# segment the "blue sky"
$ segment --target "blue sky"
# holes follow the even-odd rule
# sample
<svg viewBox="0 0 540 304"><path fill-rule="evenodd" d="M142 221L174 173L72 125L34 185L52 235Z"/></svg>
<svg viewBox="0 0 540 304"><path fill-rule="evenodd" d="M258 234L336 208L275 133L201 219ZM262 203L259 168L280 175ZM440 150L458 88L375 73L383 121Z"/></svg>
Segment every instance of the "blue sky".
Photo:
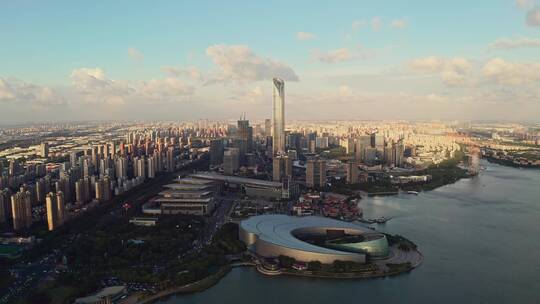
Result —
<svg viewBox="0 0 540 304"><path fill-rule="evenodd" d="M540 114L538 84L540 77L540 4L532 0L493 0L487 1L186 1L5 1L0 3L0 105L3 110L0 116L4 121L20 122L39 114L45 120L63 119L67 115L75 119L94 118L111 119L120 112L128 119L175 119L236 117L235 110L239 108L252 112L253 117L264 118L270 102L270 80L272 76L299 77L287 85L290 118L368 119L365 108L386 110L380 118L429 119L498 119L535 120L532 110ZM345 113L334 110L336 104L351 108ZM466 107L469 111L466 116L460 111L447 111L457 107ZM312 111L301 111L307 103L315 105ZM81 115L81 109L90 107L95 110ZM520 113L512 102L528 110Z"/></svg>

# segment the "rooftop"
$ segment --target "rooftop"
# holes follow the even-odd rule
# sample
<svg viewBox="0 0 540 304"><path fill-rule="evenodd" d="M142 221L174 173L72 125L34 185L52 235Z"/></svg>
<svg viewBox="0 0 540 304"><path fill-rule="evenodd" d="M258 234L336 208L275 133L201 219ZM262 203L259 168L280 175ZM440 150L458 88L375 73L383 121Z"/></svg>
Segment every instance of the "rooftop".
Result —
<svg viewBox="0 0 540 304"><path fill-rule="evenodd" d="M303 241L292 235L297 232L309 233L313 231L345 229L367 237L370 239L376 235L382 235L382 234L354 223L340 221L328 218L315 216L300 217L296 217L284 215L277 215L265 215L255 216L241 222L240 225L243 230L257 235L259 239L277 245L288 248L318 253L341 255L349 255L352 253L318 246Z"/></svg>
<svg viewBox="0 0 540 304"><path fill-rule="evenodd" d="M213 173L197 173L189 176L196 178L226 182L237 184L242 184L254 186L278 188L282 188L282 183L278 182L268 181L250 178L241 177L235 176L229 176Z"/></svg>

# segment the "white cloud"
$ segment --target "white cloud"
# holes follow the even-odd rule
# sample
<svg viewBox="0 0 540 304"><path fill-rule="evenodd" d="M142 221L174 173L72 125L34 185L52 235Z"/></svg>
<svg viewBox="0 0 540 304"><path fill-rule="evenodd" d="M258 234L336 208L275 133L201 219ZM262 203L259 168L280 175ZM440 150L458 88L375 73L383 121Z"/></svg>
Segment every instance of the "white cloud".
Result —
<svg viewBox="0 0 540 304"><path fill-rule="evenodd" d="M128 54L131 59L137 62L141 62L144 60L144 56L140 51L135 48L128 48Z"/></svg>
<svg viewBox="0 0 540 304"><path fill-rule="evenodd" d="M526 21L527 25L532 26L540 26L540 6L536 6L528 11L526 17Z"/></svg>
<svg viewBox="0 0 540 304"><path fill-rule="evenodd" d="M102 90L113 87L115 85L113 81L105 77L105 73L102 69L98 68L80 68L72 71L70 78L71 78L73 84L78 90L82 91L89 92L97 90Z"/></svg>
<svg viewBox="0 0 540 304"><path fill-rule="evenodd" d="M194 93L194 88L186 84L180 80L176 78L164 78L166 79L161 79L146 81L141 81L135 85L136 92L142 96L148 97L160 100L165 99L173 98L178 96L191 95Z"/></svg>
<svg viewBox="0 0 540 304"><path fill-rule="evenodd" d="M15 98L15 94L13 90L8 82L2 78L0 78L0 101L2 100L6 101L7 100L11 100Z"/></svg>
<svg viewBox="0 0 540 304"><path fill-rule="evenodd" d="M0 101L18 102L33 106L46 106L61 105L65 103L64 99L54 90L50 87L42 86L15 79L6 79L0 77Z"/></svg>
<svg viewBox="0 0 540 304"><path fill-rule="evenodd" d="M192 95L194 92L194 88L186 84L179 79L175 78L156 79L147 81L135 81L115 80L108 78L103 70L99 68L81 68L73 70L71 77L72 83L81 100L90 103L123 104L130 101L147 102L166 102L179 99L180 97Z"/></svg>
<svg viewBox="0 0 540 304"><path fill-rule="evenodd" d="M262 104L268 101L267 96L270 96L271 92L267 92L260 86L256 86L246 90L241 91L233 92L233 95L228 98L228 102L231 103L241 105L245 105Z"/></svg>
<svg viewBox="0 0 540 304"><path fill-rule="evenodd" d="M354 22L353 20L351 27L353 31L356 31L362 28L366 23L364 20L355 20Z"/></svg>
<svg viewBox="0 0 540 304"><path fill-rule="evenodd" d="M203 75L201 71L196 67L179 68L175 67L167 66L166 67L162 67L162 71L171 76L176 77L187 77L193 80L198 81L202 81L203 79Z"/></svg>
<svg viewBox="0 0 540 304"><path fill-rule="evenodd" d="M403 18L399 19L392 20L392 22L390 24L391 27L397 29L402 29L406 27L407 27L408 24L407 21Z"/></svg>
<svg viewBox="0 0 540 304"><path fill-rule="evenodd" d="M482 69L483 75L487 78L499 84L514 85L522 85L540 81L540 63L512 63L500 58L496 58L487 62Z"/></svg>
<svg viewBox="0 0 540 304"><path fill-rule="evenodd" d="M411 69L418 72L435 73L439 74L444 83L448 85L464 85L467 81L467 77L471 70L471 63L466 59L461 57L447 58L432 56L418 59L416 59L410 62L409 65Z"/></svg>
<svg viewBox="0 0 540 304"><path fill-rule="evenodd" d="M500 38L494 41L490 46L491 48L500 49L512 49L521 48L540 47L540 39L535 38L521 37L515 38Z"/></svg>
<svg viewBox="0 0 540 304"><path fill-rule="evenodd" d="M351 51L347 48L340 48L338 49L332 50L324 52L322 52L318 50L314 50L312 53L312 57L317 60L322 62L329 63L333 63L347 61L352 59L353 55Z"/></svg>
<svg viewBox="0 0 540 304"><path fill-rule="evenodd" d="M259 56L252 51L249 47L242 45L214 45L207 48L206 53L220 69L220 74L209 82L232 81L253 81L268 80L274 77L279 77L287 81L298 81L299 78L293 69L284 63L272 59Z"/></svg>
<svg viewBox="0 0 540 304"><path fill-rule="evenodd" d="M382 26L382 22L380 17L376 16L377 17L373 17L371 21L371 26L374 31L378 31L380 30Z"/></svg>
<svg viewBox="0 0 540 304"><path fill-rule="evenodd" d="M315 34L308 32L297 32L296 36L298 40L306 41L308 40L312 40L316 38L317 36Z"/></svg>
<svg viewBox="0 0 540 304"><path fill-rule="evenodd" d="M516 5L521 9L526 9L530 8L534 4L533 0L516 0Z"/></svg>

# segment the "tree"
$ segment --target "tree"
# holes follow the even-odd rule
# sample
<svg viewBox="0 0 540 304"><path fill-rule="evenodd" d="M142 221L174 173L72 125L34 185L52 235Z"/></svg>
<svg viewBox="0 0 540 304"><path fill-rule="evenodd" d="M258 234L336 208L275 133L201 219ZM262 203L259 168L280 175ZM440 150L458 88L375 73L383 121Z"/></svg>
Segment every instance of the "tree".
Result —
<svg viewBox="0 0 540 304"><path fill-rule="evenodd" d="M291 268L296 261L294 258L282 255L281 254L278 258L281 266L284 268Z"/></svg>
<svg viewBox="0 0 540 304"><path fill-rule="evenodd" d="M322 263L319 261L312 261L308 263L308 270L313 271L320 271L322 268Z"/></svg>
<svg viewBox="0 0 540 304"><path fill-rule="evenodd" d="M28 299L29 303L38 304L47 304L51 303L52 299L50 295L47 293L39 291L40 292L36 291L37 292L32 292L28 297Z"/></svg>

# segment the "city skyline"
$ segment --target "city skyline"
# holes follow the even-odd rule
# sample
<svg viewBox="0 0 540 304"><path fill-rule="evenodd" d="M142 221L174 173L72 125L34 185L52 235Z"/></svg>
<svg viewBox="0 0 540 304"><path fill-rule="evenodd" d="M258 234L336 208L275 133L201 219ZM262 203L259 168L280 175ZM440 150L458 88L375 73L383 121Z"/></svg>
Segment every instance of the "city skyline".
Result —
<svg viewBox="0 0 540 304"><path fill-rule="evenodd" d="M340 5L305 2L275 4L286 8L268 25L268 10L264 3L228 5L209 2L191 3L166 3L157 8L145 4L129 5L130 14L121 14L128 2L105 3L90 6L65 2L46 4L32 1L2 4L0 14L3 42L0 65L0 120L3 125L37 121L126 120L149 120L223 119L237 117L239 112L247 112L252 119L267 119L272 109L271 79L280 76L287 84L287 118L293 120L325 119L356 120L396 119L417 120L479 120L538 121L540 68L539 60L540 34L540 5L537 0L500 1L480 1L471 6L465 2L439 3L391 3L344 2Z"/></svg>

